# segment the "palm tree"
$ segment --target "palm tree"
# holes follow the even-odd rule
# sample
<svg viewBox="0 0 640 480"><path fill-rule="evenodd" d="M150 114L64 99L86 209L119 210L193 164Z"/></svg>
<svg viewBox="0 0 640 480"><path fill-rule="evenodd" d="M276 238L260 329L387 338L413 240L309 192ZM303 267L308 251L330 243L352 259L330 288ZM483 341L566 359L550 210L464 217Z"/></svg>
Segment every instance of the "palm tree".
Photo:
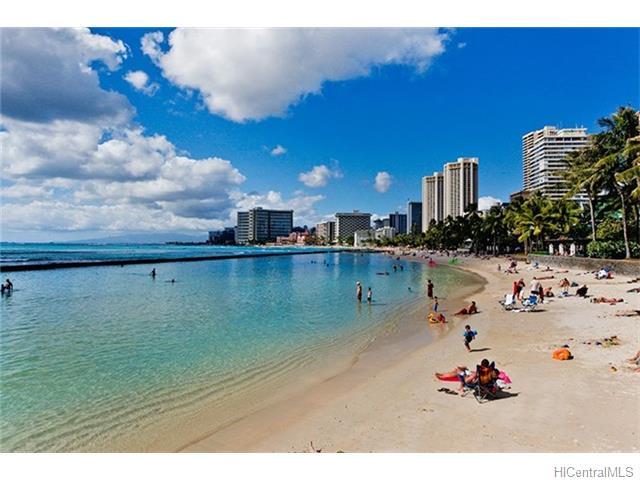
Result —
<svg viewBox="0 0 640 480"><path fill-rule="evenodd" d="M604 131L595 135L594 148L599 157L590 176L594 181L601 182L608 192L617 194L620 202L625 248L625 258L631 258L627 220L627 207L632 191L629 185L623 180L635 174L627 172L635 172L634 164L638 158L633 157L638 153L636 147L629 148L630 140L638 136L638 117L633 109L626 107L621 107L610 117L606 117L599 120L598 124L606 129Z"/></svg>
<svg viewBox="0 0 640 480"><path fill-rule="evenodd" d="M482 222L482 231L484 236L491 239L492 243L492 252L494 255L499 252L499 245L502 241L508 232L506 226L505 215L502 207L498 205L494 205L486 212Z"/></svg>
<svg viewBox="0 0 640 480"><path fill-rule="evenodd" d="M518 241L524 244L525 254L529 252L529 243L532 247L538 242L542 240L556 229L551 213L552 209L552 202L541 194L540 192L536 192L516 209L509 211L509 222L513 227L513 232L518 235Z"/></svg>
<svg viewBox="0 0 640 480"><path fill-rule="evenodd" d="M562 199L554 202L550 202L549 214L552 221L552 228L557 234L564 235L569 234L574 227L579 224L581 215L581 208L577 203L571 200L566 200Z"/></svg>
<svg viewBox="0 0 640 480"><path fill-rule="evenodd" d="M564 198L572 198L579 193L583 193L586 195L589 207L590 222L592 241L596 241L596 202L599 194L602 189L601 178L594 174L594 167L597 162L596 150L590 145L582 149L570 152L566 158L568 164L568 168L564 173L564 177L570 189Z"/></svg>

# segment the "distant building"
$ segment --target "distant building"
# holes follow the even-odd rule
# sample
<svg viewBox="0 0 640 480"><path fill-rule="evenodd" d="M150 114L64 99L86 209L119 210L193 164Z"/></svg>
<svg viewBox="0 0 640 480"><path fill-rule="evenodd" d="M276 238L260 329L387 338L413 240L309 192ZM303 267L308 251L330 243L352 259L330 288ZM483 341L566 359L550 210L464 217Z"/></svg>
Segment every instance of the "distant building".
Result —
<svg viewBox="0 0 640 480"><path fill-rule="evenodd" d="M354 235L357 230L369 230L371 222L371 214L356 211L352 212L335 213L336 221L336 238L340 240L346 239Z"/></svg>
<svg viewBox="0 0 640 480"><path fill-rule="evenodd" d="M316 236L318 240L327 243L333 243L336 239L336 221L327 221L316 225Z"/></svg>
<svg viewBox="0 0 640 480"><path fill-rule="evenodd" d="M271 210L258 207L245 212L238 212L237 216L238 222L236 233L236 242L240 244L269 242L275 241L278 236L288 236L291 232L293 228L293 210Z"/></svg>
<svg viewBox="0 0 640 480"><path fill-rule="evenodd" d="M394 228L397 233L406 233L407 227L407 215L401 213L395 212L390 214L389 215L389 227Z"/></svg>
<svg viewBox="0 0 640 480"><path fill-rule="evenodd" d="M426 232L432 220L439 222L444 220L444 175L440 172L434 172L434 175L422 177L422 231Z"/></svg>
<svg viewBox="0 0 640 480"><path fill-rule="evenodd" d="M394 227L381 227L383 228L376 229L375 232L375 239L378 240L387 239L391 239L395 238L397 231Z"/></svg>
<svg viewBox="0 0 640 480"><path fill-rule="evenodd" d="M569 187L561 174L567 169L566 157L568 153L585 147L588 143L589 137L585 128L558 129L553 126L546 126L542 129L530 132L524 135L522 140L523 176L523 191L528 193L539 192L551 199L560 199L569 191ZM580 194L573 198L580 201L585 201L585 196Z"/></svg>
<svg viewBox="0 0 640 480"><path fill-rule="evenodd" d="M391 225L391 221L389 217L382 219L382 227L390 227Z"/></svg>
<svg viewBox="0 0 640 480"><path fill-rule="evenodd" d="M530 196L530 192L529 192L522 190L520 191L511 193L510 196L510 202L513 202L517 200L525 200Z"/></svg>
<svg viewBox="0 0 640 480"><path fill-rule="evenodd" d="M378 218L378 219L373 220L373 228L376 229L382 228L384 225L383 219Z"/></svg>
<svg viewBox="0 0 640 480"><path fill-rule="evenodd" d="M227 227L222 230L210 231L209 234L207 243L211 244L220 245L230 245L235 243L235 229L232 227Z"/></svg>
<svg viewBox="0 0 640 480"><path fill-rule="evenodd" d="M407 226L406 233L411 233L412 231L421 232L422 230L422 202L409 201L407 204Z"/></svg>
<svg viewBox="0 0 640 480"><path fill-rule="evenodd" d="M449 216L456 217L464 215L470 204L478 204L478 158L473 157L471 158L460 158L455 162L446 163L444 166L444 219Z"/></svg>
<svg viewBox="0 0 640 480"><path fill-rule="evenodd" d="M315 236L308 231L299 232L297 231L293 231L287 236L280 236L276 237L276 243L282 245L306 245L310 244L315 243Z"/></svg>
<svg viewBox="0 0 640 480"><path fill-rule="evenodd" d="M356 230L353 234L354 239L353 244L354 247L363 247L367 246L371 244L375 241L375 231L369 228L368 229Z"/></svg>

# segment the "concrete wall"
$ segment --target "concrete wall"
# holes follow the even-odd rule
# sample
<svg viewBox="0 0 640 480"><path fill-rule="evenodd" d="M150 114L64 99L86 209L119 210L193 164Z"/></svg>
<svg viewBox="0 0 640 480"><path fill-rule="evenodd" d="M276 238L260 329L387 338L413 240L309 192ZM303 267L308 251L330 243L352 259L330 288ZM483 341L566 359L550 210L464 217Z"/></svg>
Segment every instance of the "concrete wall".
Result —
<svg viewBox="0 0 640 480"><path fill-rule="evenodd" d="M640 276L640 260L617 260L577 257L541 255L530 254L528 257L530 261L537 261L542 265L546 265L558 267L578 269L589 271L597 270L605 266L610 266L614 272L620 275Z"/></svg>

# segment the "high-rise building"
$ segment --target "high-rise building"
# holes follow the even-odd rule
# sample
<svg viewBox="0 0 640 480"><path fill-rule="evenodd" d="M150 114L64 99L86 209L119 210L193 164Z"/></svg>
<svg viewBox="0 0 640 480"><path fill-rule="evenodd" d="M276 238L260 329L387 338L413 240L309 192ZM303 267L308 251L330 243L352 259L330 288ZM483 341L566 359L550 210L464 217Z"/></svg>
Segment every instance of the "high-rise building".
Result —
<svg viewBox="0 0 640 480"><path fill-rule="evenodd" d="M358 211L353 212L344 212L335 214L336 220L336 238L342 240L352 236L357 230L366 230L370 229L371 219L371 213L362 213Z"/></svg>
<svg viewBox="0 0 640 480"><path fill-rule="evenodd" d="M450 216L454 217L462 216L470 205L478 202L478 158L473 157L471 158L458 158L456 162L452 162L444 164L444 218Z"/></svg>
<svg viewBox="0 0 640 480"><path fill-rule="evenodd" d="M405 233L407 229L407 215L401 213L395 212L390 214L389 215L389 227L394 228L396 233Z"/></svg>
<svg viewBox="0 0 640 480"><path fill-rule="evenodd" d="M293 228L293 210L269 210L258 207L245 212L238 212L237 216L238 222L236 234L236 242L240 244L267 242L276 240L276 237L289 235Z"/></svg>
<svg viewBox="0 0 640 480"><path fill-rule="evenodd" d="M444 175L440 172L434 172L433 176L425 176L422 180L422 231L425 233L433 219L437 222L444 220Z"/></svg>
<svg viewBox="0 0 640 480"><path fill-rule="evenodd" d="M569 188L561 173L567 169L566 157L569 152L577 150L586 146L589 139L586 128L578 128L558 129L553 126L546 126L542 129L530 132L522 136L523 176L524 192L532 193L538 191L552 199L560 199L568 192ZM574 198L579 201L584 200L584 196L579 194Z"/></svg>
<svg viewBox="0 0 640 480"><path fill-rule="evenodd" d="M406 233L410 233L413 231L422 232L422 202L409 201L407 204L407 228Z"/></svg>
<svg viewBox="0 0 640 480"><path fill-rule="evenodd" d="M333 243L336 238L336 221L326 221L328 222L318 223L316 227L316 237L320 240L322 240L327 243Z"/></svg>
<svg viewBox="0 0 640 480"><path fill-rule="evenodd" d="M376 229L383 228L384 224L384 223L383 219L379 218L378 218L374 220L373 221L373 228Z"/></svg>

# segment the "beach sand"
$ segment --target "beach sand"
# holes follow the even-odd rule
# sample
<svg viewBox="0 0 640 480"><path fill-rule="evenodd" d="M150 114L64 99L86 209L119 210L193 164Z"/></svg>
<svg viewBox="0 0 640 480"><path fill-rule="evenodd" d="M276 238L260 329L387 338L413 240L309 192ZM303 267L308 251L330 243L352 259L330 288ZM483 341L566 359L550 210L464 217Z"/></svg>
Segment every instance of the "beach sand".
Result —
<svg viewBox="0 0 640 480"><path fill-rule="evenodd" d="M518 276L496 271L498 263L506 266L506 258L486 260L464 258L458 266L482 276L487 282L483 290L469 295L466 302L444 300L441 304L450 323L446 325L430 325L423 320L427 312L416 312L407 322L424 325L408 334L390 338L363 353L350 369L294 396L246 417L206 437L195 439L178 451L294 452L532 452L640 452L640 373L635 373L626 361L640 349L640 317L615 317L614 312L624 309L640 309L640 294L625 291L640 284L627 284L628 276L599 281L581 271L559 273L530 270L520 261ZM480 404L470 395L463 397L437 392L440 387L458 388L456 383L436 381L434 372L446 372L461 364L472 368L484 358L494 360L498 368L507 372L513 382L508 397ZM522 277L528 286L534 276L554 275L556 279L540 281L559 293L558 282L564 277L589 287L589 295L624 298L625 302L617 305L597 304L575 296L550 299L533 313L506 312L498 302L511 290L512 281ZM480 333L471 346L476 350L468 354L463 343L462 330L466 322ZM551 358L552 350L568 344L575 358L569 361L556 361ZM467 317L455 317L451 314L471 301L477 301L480 313ZM608 347L597 345L592 341L617 335L622 344ZM439 338L425 345L427 328ZM407 260L423 261L415 256Z"/></svg>

